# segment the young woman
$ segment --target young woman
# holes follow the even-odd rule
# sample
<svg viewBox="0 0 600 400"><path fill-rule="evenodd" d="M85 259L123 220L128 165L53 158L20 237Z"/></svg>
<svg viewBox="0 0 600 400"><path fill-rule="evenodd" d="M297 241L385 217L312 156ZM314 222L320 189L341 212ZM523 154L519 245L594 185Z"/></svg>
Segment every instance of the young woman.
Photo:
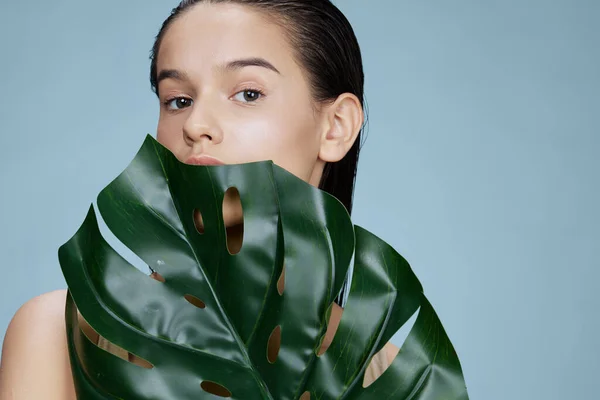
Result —
<svg viewBox="0 0 600 400"><path fill-rule="evenodd" d="M160 116L157 129L157 140L172 151L182 162L194 164L233 164L270 159L300 178L336 196L350 212L363 122L363 72L360 50L351 26L339 10L328 0L184 0L165 21L156 39L151 58L151 84L160 101ZM75 398L67 351L64 315L66 291L57 291L32 299L19 310L11 322L5 338L0 376L0 400L62 400ZM372 361L365 376L365 384L374 380L396 356L398 349L389 343ZM337 306L332 314L322 351L329 347L342 313L342 306ZM89 332L89 336L105 349L134 363L139 360ZM233 205L226 208L225 224L233 231L242 219Z"/></svg>

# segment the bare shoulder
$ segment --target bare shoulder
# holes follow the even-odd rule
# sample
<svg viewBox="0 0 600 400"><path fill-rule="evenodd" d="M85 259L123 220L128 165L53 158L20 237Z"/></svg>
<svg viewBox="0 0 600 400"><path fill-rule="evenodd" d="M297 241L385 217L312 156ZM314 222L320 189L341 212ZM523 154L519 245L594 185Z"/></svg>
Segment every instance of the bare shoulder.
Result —
<svg viewBox="0 0 600 400"><path fill-rule="evenodd" d="M67 400L75 398L66 343L65 310L66 290L59 290L38 296L30 300L19 309L10 323L4 340L0 370L0 400L31 400L43 398L50 400L56 399Z"/></svg>

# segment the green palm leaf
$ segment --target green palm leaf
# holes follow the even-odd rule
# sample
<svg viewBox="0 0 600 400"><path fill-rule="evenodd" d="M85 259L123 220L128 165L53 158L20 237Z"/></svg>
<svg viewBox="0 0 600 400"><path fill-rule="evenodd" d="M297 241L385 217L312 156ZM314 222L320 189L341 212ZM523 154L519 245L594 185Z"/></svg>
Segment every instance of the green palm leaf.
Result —
<svg viewBox="0 0 600 400"><path fill-rule="evenodd" d="M149 136L127 169L98 195L99 212L114 235L166 280L160 283L139 271L110 247L102 237L92 207L79 231L59 251L60 263L69 288L66 313L68 340L73 374L79 399L244 399L297 399L308 391L311 399L468 399L458 358L432 307L422 293L422 288L406 261L386 243L353 223L339 201L269 162L210 167L185 165ZM400 352L388 370L370 386L363 388L363 375L370 360L418 309L418 318ZM238 254L229 253L222 209L223 199L230 187L238 189L244 213L243 244ZM354 255L354 271L347 304L332 344L323 355L316 355L326 330L331 305L342 286ZM151 363L151 369L135 365L104 351L88 340L78 326L77 310L102 337ZM267 356L269 340L273 333L280 333L281 341L278 354ZM205 230L199 234L193 219L195 209L202 213ZM281 294L277 284L285 267L285 288Z"/></svg>

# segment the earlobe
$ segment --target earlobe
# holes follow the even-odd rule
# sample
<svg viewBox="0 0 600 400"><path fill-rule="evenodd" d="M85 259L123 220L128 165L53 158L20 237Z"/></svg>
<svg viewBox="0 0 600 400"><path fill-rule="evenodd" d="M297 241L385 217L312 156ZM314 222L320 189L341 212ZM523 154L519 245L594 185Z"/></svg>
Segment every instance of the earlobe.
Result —
<svg viewBox="0 0 600 400"><path fill-rule="evenodd" d="M337 98L332 104L328 105L324 111L324 128L321 143L319 158L326 162L336 162L341 160L350 149L356 140L363 124L364 118L362 105L359 100L355 95L348 93L344 93Z"/></svg>

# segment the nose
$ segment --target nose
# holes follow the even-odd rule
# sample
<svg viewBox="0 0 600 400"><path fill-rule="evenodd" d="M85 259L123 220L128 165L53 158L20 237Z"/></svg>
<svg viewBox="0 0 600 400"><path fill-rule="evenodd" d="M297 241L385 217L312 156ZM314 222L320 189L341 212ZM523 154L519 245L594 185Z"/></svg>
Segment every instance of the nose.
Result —
<svg viewBox="0 0 600 400"><path fill-rule="evenodd" d="M198 103L194 103L191 112L185 122L183 128L183 132L184 140L191 146L198 142L208 141L215 145L223 141L223 135L216 118L215 111L210 109L210 107L206 105L201 105Z"/></svg>

